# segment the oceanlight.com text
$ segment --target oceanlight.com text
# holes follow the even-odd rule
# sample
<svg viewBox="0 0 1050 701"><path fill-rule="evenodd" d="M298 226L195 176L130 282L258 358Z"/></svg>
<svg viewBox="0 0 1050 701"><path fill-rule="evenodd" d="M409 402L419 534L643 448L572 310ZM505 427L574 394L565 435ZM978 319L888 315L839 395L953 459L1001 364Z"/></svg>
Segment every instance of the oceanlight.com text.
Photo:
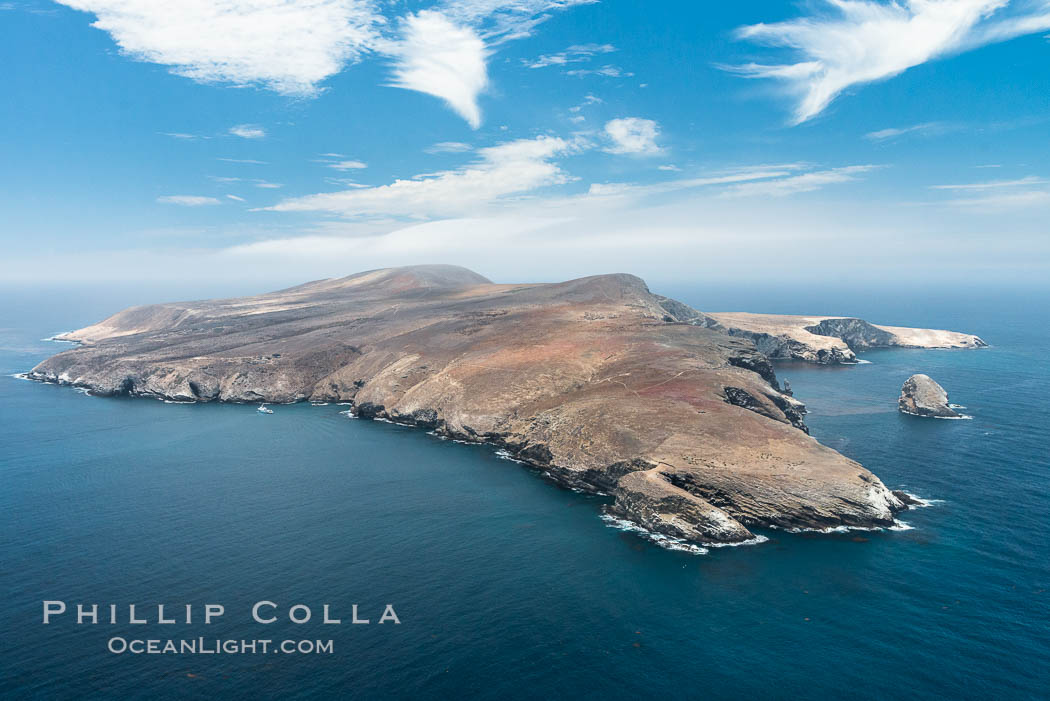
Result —
<svg viewBox="0 0 1050 701"><path fill-rule="evenodd" d="M107 643L108 652L115 654L174 654L178 655L197 654L332 654L334 650L334 640L311 640L305 639L276 641L268 639L210 639L206 638L172 639L128 639L117 636L109 639Z"/></svg>

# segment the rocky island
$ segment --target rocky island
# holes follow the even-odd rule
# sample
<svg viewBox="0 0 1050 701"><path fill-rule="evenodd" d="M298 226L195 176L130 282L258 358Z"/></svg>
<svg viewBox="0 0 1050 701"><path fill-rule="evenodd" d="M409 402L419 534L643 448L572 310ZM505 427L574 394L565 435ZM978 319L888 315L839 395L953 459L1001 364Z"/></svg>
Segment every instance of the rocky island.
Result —
<svg viewBox="0 0 1050 701"><path fill-rule="evenodd" d="M809 437L803 418L804 405L781 391L772 364L749 337L731 333L687 305L652 294L641 279L626 274L603 275L554 284L496 284L466 269L450 266L420 266L371 271L252 297L134 307L61 338L81 344L46 360L27 374L32 379L86 388L94 394L161 398L180 401L270 402L331 401L351 403L354 414L424 427L442 436L494 444L567 486L615 497L610 511L658 533L694 542L731 543L753 539L753 527L809 528L890 526L908 501L860 465Z"/></svg>
<svg viewBox="0 0 1050 701"><path fill-rule="evenodd" d="M731 335L749 338L761 352L773 359L789 359L822 364L849 364L858 362L855 352L872 348L890 348L969 349L987 347L986 343L976 335L950 331L875 325L859 318L735 313L706 313L703 321L707 326L723 329Z"/></svg>
<svg viewBox="0 0 1050 701"><path fill-rule="evenodd" d="M959 414L952 408L948 401L948 395L941 385L925 374L916 374L908 378L903 385L898 402L899 411L903 413L918 416L941 418L961 418Z"/></svg>

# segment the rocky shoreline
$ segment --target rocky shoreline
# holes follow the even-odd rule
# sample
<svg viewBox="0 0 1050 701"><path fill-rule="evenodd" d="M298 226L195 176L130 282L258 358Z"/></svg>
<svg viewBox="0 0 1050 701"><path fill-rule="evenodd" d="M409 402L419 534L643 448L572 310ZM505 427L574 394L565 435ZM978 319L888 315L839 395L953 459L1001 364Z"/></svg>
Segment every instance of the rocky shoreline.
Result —
<svg viewBox="0 0 1050 701"><path fill-rule="evenodd" d="M949 331L876 325L859 318L779 315L743 313L706 313L705 322L709 327L722 329L731 335L747 338L753 341L758 349L771 359L793 360L828 365L859 363L856 353L864 350L882 348L972 349L987 347L987 343L975 335Z"/></svg>
<svg viewBox="0 0 1050 701"><path fill-rule="evenodd" d="M28 378L79 387L104 396L152 397L171 401L286 402L348 402L357 416L416 426L446 438L493 445L571 489L613 496L609 512L655 533L690 542L723 544L755 541L751 528L811 529L893 527L895 514L909 507L906 495L888 490L871 472L806 435L803 404L780 390L772 365L748 340L696 323L703 313L651 293L639 278L611 274L550 285L495 285L467 270L444 265L376 271L309 284L257 297L133 308L61 338L82 343L37 365Z"/></svg>

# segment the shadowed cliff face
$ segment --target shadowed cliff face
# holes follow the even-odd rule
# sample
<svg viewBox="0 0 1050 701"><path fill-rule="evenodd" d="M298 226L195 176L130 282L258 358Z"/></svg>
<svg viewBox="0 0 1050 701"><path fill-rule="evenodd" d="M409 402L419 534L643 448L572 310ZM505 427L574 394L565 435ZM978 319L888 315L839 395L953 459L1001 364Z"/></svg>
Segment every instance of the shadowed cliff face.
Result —
<svg viewBox="0 0 1050 701"><path fill-rule="evenodd" d="M802 404L778 391L771 364L749 341L697 324L698 311L651 294L642 280L630 275L606 275L544 285L496 285L465 269L446 265L373 271L248 298L157 305L130 309L65 337L83 344L42 362L29 375L36 379L85 387L101 395L127 395L199 401L289 402L309 399L352 402L357 414L419 425L443 435L496 444L569 486L615 495L614 512L664 534L700 542L736 542L752 538L749 526L810 527L889 525L903 503L866 469L810 438L804 431Z"/></svg>

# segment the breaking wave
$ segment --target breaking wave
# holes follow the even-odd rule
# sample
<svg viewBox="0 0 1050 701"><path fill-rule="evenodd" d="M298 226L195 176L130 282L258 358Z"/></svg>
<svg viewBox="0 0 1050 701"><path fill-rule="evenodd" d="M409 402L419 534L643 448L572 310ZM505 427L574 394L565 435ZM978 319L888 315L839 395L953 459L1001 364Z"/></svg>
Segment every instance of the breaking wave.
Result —
<svg viewBox="0 0 1050 701"><path fill-rule="evenodd" d="M708 549L680 539L650 531L630 521L607 514L601 514L600 518L608 527L627 532L632 532L657 545L669 550L680 551L700 555L709 553Z"/></svg>

